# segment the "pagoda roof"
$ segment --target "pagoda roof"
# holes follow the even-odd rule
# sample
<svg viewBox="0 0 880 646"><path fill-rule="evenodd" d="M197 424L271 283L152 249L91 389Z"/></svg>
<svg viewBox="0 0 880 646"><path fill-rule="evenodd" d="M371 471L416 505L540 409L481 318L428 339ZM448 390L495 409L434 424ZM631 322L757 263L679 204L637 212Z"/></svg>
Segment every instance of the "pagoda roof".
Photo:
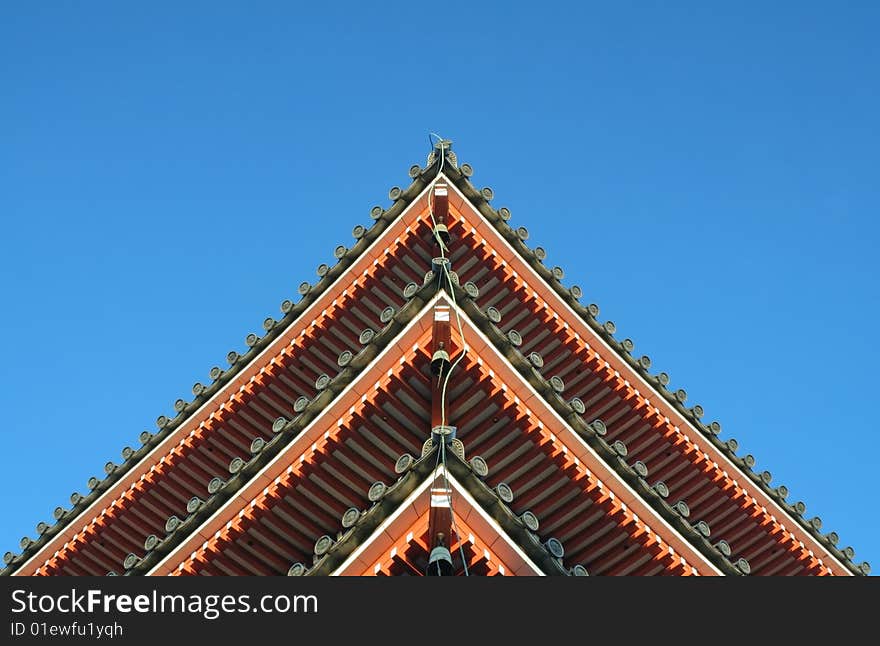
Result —
<svg viewBox="0 0 880 646"><path fill-rule="evenodd" d="M125 480L131 470L156 457L158 448L166 445L174 433L206 412L206 404L226 389L246 389L248 380L259 378L265 368L258 359L295 324L312 315L315 308L336 308L336 299L325 303L338 278L381 261L385 251L373 243L400 225L400 214L426 198L426 189L439 177L447 180L461 198L460 204L468 204L551 291L554 298L600 339L603 349L613 350L614 359L603 352L605 367L615 372L623 368L637 376L652 399L658 415L672 410L682 421L681 427L697 432L685 440L708 442L711 453L731 464L733 482L740 496L751 497L755 507L766 509L774 505L791 526L779 530L806 551L802 537L806 536L852 574L869 574L868 564L855 564L853 548L838 549L836 533L823 534L819 517L806 518L804 503L788 504L785 486L772 486L770 472L753 472L754 458L738 456L736 440L722 440L720 423L704 424L702 406L686 406L687 394L683 389L669 390L666 373L650 373L651 363L647 356L634 357L632 340L616 340L614 323L600 322L598 306L580 304L581 289L563 286L564 271L558 267L549 268L542 263L546 255L540 247L530 249L526 227L511 228L509 210L492 208L493 191L488 188L477 189L470 180L474 170L467 164L459 164L449 149L441 159L433 152L425 167L415 165L410 168L411 183L406 189L392 188L388 195L393 204L387 209L375 206L370 212L375 224L368 228L358 225L352 232L356 241L350 249L340 244L335 251L336 265L319 267L320 281L300 284L301 301L282 303L282 318L266 317L263 336L248 335L246 351L227 354L229 368L212 367L210 384L194 384L192 400L177 399L174 418L158 417L158 433L141 433L141 447L123 449L121 463L107 462L104 479L91 478L88 494L72 494L70 509L56 508L54 524L39 523L36 538L22 538L20 554L5 553L3 574L12 574L51 544L69 540L80 517L109 498L116 499L129 487ZM626 448L605 441L594 423L583 420L578 402L560 398L558 384L542 376L531 357L518 352L514 337L498 328L493 316L477 307L468 285L454 287L461 310L529 385L622 477L634 483L639 495L707 557L729 573L739 573L748 567L731 563L698 529L690 525L641 478L637 469L624 460ZM296 424L305 424L327 406L397 335L434 293L427 282L405 289L406 303L398 310L380 315L385 327L368 339L359 353L350 356L338 375L311 397L296 403L297 417L285 423L285 435ZM202 516L216 508L215 496L228 488L234 477L194 509ZM282 449L269 441L258 458L263 461ZM242 485L250 468L257 469L260 461L242 466ZM148 563L149 556L132 559L137 570ZM476 222L472 235L486 235ZM696 449L711 461L706 449ZM185 533L189 519L180 524ZM173 540L159 543L170 548Z"/></svg>

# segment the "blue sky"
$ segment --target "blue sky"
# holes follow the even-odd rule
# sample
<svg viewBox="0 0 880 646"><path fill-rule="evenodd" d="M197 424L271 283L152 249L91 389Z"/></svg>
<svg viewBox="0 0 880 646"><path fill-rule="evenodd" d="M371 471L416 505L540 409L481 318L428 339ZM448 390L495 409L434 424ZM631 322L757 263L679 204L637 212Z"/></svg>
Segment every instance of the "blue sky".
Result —
<svg viewBox="0 0 880 646"><path fill-rule="evenodd" d="M447 2L435 4L160 3L6 4L0 10L0 278L4 359L0 367L0 406L4 412L0 553L11 549L92 477L166 413L200 381L269 316L280 317L279 304L351 238L352 226L369 223L369 207L388 204L388 188L409 183L407 168L427 157L429 130L452 139L460 160L475 166L474 184L495 189L495 207L507 206L540 246L608 320L678 386L732 437L783 485L862 559L880 568L876 487L880 450L876 383L880 321L878 238L880 115L880 10L875 3L738 3L541 3L534 7Z"/></svg>

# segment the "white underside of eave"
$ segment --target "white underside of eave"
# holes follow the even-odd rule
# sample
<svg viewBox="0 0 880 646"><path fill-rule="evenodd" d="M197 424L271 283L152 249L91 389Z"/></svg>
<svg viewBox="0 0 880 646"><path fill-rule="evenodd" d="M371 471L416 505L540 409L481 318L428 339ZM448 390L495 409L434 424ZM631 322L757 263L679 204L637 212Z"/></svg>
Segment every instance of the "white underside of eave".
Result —
<svg viewBox="0 0 880 646"><path fill-rule="evenodd" d="M433 471L425 479L373 532L344 562L333 571L332 576L338 576L342 574L376 541L384 535L394 535L388 531L404 511L410 506L417 507L416 503L421 497L426 501L421 514L427 513L431 507L427 504L427 490L435 480ZM531 571L531 575L545 576L538 566L532 561L494 519L487 515L480 505L476 502L465 488L457 481L453 475L447 472L446 477L453 492L453 518L460 513L456 507L463 499L469 508L478 513L481 518L508 546L522 561ZM440 467L438 474L443 471ZM466 540L466 536L459 539ZM484 540L483 536L479 537Z"/></svg>

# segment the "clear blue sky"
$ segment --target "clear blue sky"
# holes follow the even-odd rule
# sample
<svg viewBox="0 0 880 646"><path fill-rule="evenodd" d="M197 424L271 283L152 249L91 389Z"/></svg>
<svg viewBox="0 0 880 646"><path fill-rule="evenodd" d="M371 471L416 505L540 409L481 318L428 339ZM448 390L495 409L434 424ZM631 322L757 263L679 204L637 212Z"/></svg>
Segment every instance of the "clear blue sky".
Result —
<svg viewBox="0 0 880 646"><path fill-rule="evenodd" d="M452 139L460 160L474 165L476 186L489 186L531 235L591 303L662 370L733 437L806 507L880 572L878 375L880 164L880 10L876 3L716 3L539 3L532 5L465 3L74 3L5 3L0 11L0 256L3 430L1 551L18 551L18 541L79 490L111 460L183 397L251 333L308 279L339 243L350 245L353 225L368 224L371 205L388 205L388 188L408 184L407 167L426 160L429 130Z"/></svg>

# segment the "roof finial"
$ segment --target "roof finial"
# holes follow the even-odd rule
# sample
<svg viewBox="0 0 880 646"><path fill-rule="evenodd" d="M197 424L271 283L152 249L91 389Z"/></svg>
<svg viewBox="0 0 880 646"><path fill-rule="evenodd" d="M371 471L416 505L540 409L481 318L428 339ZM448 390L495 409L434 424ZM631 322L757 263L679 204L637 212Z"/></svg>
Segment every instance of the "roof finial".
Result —
<svg viewBox="0 0 880 646"><path fill-rule="evenodd" d="M434 132L429 132L429 138L432 148L427 160L427 165L430 166L442 155L441 162L441 169L443 162L448 162L452 166L457 168L457 156L452 150L452 140L446 139Z"/></svg>

